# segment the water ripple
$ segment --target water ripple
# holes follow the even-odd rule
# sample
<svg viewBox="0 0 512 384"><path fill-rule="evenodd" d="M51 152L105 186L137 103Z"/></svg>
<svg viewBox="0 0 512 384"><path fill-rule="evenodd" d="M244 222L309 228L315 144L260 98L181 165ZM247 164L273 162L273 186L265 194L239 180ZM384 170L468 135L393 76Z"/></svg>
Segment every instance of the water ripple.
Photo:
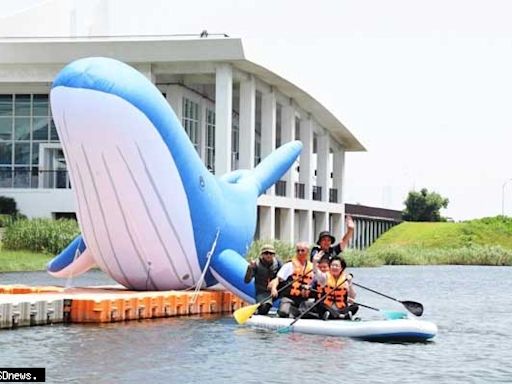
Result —
<svg viewBox="0 0 512 384"><path fill-rule="evenodd" d="M509 292L510 267L473 267L443 266L439 267L390 267L353 269L354 274L360 283L402 299L422 302L425 307L424 318L438 324L439 333L434 342L419 344L394 344L372 343L349 339L296 334L277 334L273 331L238 327L230 317L190 317L99 325L60 325L19 329L15 331L2 331L0 358L3 366L43 366L47 368L47 381L54 383L138 383L142 382L169 383L279 383L302 382L441 383L512 383L512 344L510 336L512 299ZM58 284L45 274L1 274L3 283ZM388 310L405 310L400 304L361 290L357 301ZM82 278L76 285L101 284L110 283L109 279L96 271L88 278ZM378 319L380 314L362 309L361 316Z"/></svg>

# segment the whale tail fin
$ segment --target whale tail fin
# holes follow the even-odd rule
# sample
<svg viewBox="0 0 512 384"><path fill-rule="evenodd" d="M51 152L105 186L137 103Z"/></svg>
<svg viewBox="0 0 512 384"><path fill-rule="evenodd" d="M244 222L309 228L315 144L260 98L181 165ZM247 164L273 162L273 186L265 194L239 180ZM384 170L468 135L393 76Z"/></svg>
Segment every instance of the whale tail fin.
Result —
<svg viewBox="0 0 512 384"><path fill-rule="evenodd" d="M92 255L86 247L85 243L81 235L78 235L63 251L49 262L47 266L47 270L52 276L57 277L66 278L74 276L78 276L95 266L95 261Z"/></svg>
<svg viewBox="0 0 512 384"><path fill-rule="evenodd" d="M300 154L303 146L300 141L293 141L281 146L261 161L251 173L258 189L258 195L262 195L265 191L273 185L288 171Z"/></svg>

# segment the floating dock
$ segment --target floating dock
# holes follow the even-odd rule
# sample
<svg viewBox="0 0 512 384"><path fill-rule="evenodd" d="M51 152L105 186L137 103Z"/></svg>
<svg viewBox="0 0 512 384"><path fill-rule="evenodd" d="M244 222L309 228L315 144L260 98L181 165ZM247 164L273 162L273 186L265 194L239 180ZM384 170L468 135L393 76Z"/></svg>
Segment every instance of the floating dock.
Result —
<svg viewBox="0 0 512 384"><path fill-rule="evenodd" d="M20 327L61 323L101 323L181 316L208 314L230 313L246 304L242 300L230 292L223 290L202 290L196 293L189 291L130 291L120 286L109 286L76 288L66 288L52 286L0 285L0 328L9 329Z"/></svg>

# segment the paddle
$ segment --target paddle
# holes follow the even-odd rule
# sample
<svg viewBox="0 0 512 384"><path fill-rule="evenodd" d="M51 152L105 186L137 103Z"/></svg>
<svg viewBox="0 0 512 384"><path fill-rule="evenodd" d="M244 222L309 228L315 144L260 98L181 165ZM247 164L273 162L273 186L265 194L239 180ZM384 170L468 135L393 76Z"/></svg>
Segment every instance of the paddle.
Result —
<svg viewBox="0 0 512 384"><path fill-rule="evenodd" d="M272 294L266 297L266 298L255 304L237 309L233 314L234 317L238 324L244 324L256 311L260 305L272 298ZM277 291L278 295L282 291L290 286L301 278L292 280L286 284ZM305 274L307 275L313 271L311 271Z"/></svg>
<svg viewBox="0 0 512 384"><path fill-rule="evenodd" d="M308 313L320 303L330 294L336 290L337 288L342 286L347 280L347 278L345 278L338 284L335 287L331 292L328 292L321 296L317 301L313 303L313 305L303 312L296 318L287 326L279 329L276 331L279 333L288 333L293 325ZM351 273L350 276L352 276Z"/></svg>
<svg viewBox="0 0 512 384"><path fill-rule="evenodd" d="M400 303L405 307L408 311L417 316L421 316L422 314L424 309L422 304L418 302L410 301L402 301L394 298L382 293L361 285L354 282L352 282L352 284L358 287L365 289L369 291L387 298Z"/></svg>
<svg viewBox="0 0 512 384"><path fill-rule="evenodd" d="M382 310L378 308L363 304L353 301L349 299L352 303L353 304L376 311L381 312L387 320L402 319L407 318L407 314L405 312L399 311L394 311ZM320 292L318 290L311 288L308 289L311 291L316 293Z"/></svg>
<svg viewBox="0 0 512 384"><path fill-rule="evenodd" d="M407 318L407 314L405 312L397 311L390 311L384 310L356 302L353 302L355 305L377 311L382 313L386 319L391 320L399 319L403 319Z"/></svg>

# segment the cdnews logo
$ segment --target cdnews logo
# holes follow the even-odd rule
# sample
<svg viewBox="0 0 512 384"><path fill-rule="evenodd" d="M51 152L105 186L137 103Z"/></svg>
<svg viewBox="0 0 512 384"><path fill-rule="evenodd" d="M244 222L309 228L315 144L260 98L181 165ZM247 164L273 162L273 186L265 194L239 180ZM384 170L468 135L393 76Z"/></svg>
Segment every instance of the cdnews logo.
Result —
<svg viewBox="0 0 512 384"><path fill-rule="evenodd" d="M45 382L45 368L0 368L0 382Z"/></svg>

